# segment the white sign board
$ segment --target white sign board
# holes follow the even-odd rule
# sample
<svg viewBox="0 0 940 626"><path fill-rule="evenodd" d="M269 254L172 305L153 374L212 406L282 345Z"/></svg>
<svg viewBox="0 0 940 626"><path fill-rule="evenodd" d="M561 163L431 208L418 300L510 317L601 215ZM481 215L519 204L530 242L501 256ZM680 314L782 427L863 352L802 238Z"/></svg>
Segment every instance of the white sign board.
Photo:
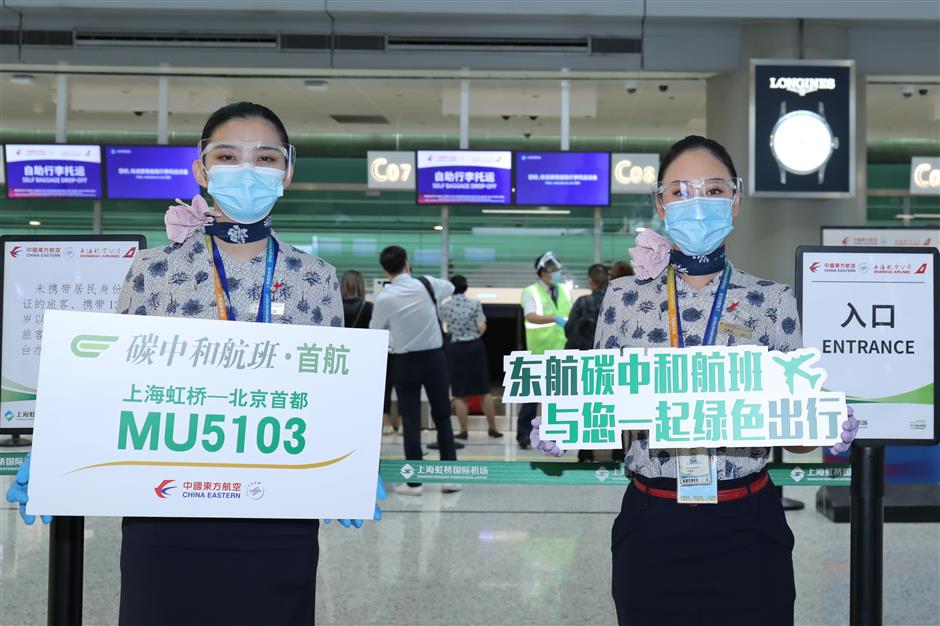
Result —
<svg viewBox="0 0 940 626"><path fill-rule="evenodd" d="M656 183L659 166L659 155L655 153L650 154L614 153L611 157L611 193L618 194L633 194L650 195Z"/></svg>
<svg viewBox="0 0 940 626"><path fill-rule="evenodd" d="M940 157L912 157L911 166L910 191L911 195L925 195L940 196Z"/></svg>
<svg viewBox="0 0 940 626"><path fill-rule="evenodd" d="M415 190L415 153L411 151L367 151L367 185L369 189L410 190Z"/></svg>
<svg viewBox="0 0 940 626"><path fill-rule="evenodd" d="M822 246L868 246L917 247L936 248L940 247L940 227L926 228L921 227L901 228L861 227L837 227L823 226L822 231Z"/></svg>
<svg viewBox="0 0 940 626"><path fill-rule="evenodd" d="M543 355L515 351L504 358L504 403L540 402L542 406L541 440L555 442L562 449L619 449L623 430L648 430L650 448L747 447L832 445L839 440L846 413L845 395L826 386L826 372L815 366L820 356L817 350L803 349L786 353L769 350L764 346L698 346L685 348L598 350L586 352L574 350L548 351Z"/></svg>
<svg viewBox="0 0 940 626"><path fill-rule="evenodd" d="M2 380L0 388L0 432L27 432L32 428L40 358L44 313L49 310L113 312L126 275L136 253L144 244L144 238L137 236L90 236L83 237L51 236L47 237L5 236L1 238L2 258L0 263L3 291L3 303L0 319L2 330L0 345Z"/></svg>
<svg viewBox="0 0 940 626"><path fill-rule="evenodd" d="M937 267L938 252L934 250L810 247L800 247L797 252L797 273L804 346L818 348L822 353L821 365L829 374L828 386L844 391L849 404L856 403L856 417L860 422L858 439L873 443L937 443L936 423Z"/></svg>
<svg viewBox="0 0 940 626"><path fill-rule="evenodd" d="M372 518L375 505L388 331L124 315L112 315L50 311L45 320L28 506L31 513L63 515L262 518Z"/></svg>

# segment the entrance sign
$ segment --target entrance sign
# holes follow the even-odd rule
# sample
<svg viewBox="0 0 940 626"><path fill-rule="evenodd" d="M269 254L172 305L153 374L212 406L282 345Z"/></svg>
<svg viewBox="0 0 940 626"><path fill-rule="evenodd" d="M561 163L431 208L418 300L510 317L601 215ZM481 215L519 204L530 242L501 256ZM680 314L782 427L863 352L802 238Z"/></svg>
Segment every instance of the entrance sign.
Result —
<svg viewBox="0 0 940 626"><path fill-rule="evenodd" d="M139 316L50 311L45 318L28 511L56 515L278 518L371 518L374 512L388 331Z"/></svg>
<svg viewBox="0 0 940 626"><path fill-rule="evenodd" d="M814 366L821 356L817 349L803 349L785 353L758 346L723 347L701 346L687 348L602 350L587 352L573 350L549 351L542 355L515 351L505 358L504 403L542 403L542 440L555 441L561 449L605 449L621 447L621 433L626 430L649 430L649 448L809 446L831 445L840 440L841 425L846 418L845 394L824 389L826 372Z"/></svg>
<svg viewBox="0 0 940 626"><path fill-rule="evenodd" d="M145 247L145 238L137 235L30 236L13 235L0 237L0 278L3 294L2 307L0 311L0 379L0 434L28 434L32 430L42 340L44 315L47 310L113 312L126 275L138 250Z"/></svg>
<svg viewBox="0 0 940 626"><path fill-rule="evenodd" d="M822 354L821 364L829 374L829 385L845 391L848 403L865 405L856 412L860 425L857 442L864 444L935 444L938 440L937 417L936 360L938 336L936 315L938 295L937 250L918 248L830 247L803 246L797 249L797 287L802 321L804 345L820 349Z"/></svg>

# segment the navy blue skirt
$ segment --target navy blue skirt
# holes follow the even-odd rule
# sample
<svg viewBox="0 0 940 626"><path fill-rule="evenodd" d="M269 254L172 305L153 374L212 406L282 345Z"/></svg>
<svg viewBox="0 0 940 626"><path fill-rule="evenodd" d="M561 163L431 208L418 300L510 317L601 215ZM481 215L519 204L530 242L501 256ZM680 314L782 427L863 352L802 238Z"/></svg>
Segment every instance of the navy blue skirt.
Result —
<svg viewBox="0 0 940 626"><path fill-rule="evenodd" d="M644 494L631 484L625 492L620 515L615 520L612 531L612 591L619 624L633 626L662 625L769 625L792 626L794 618L795 587L792 560L794 537L787 524L778 493L772 484L746 498L712 505L691 506ZM655 488L675 490L675 479L644 479L645 484ZM758 475L720 482L720 489L740 487L755 481Z"/></svg>
<svg viewBox="0 0 940 626"><path fill-rule="evenodd" d="M124 518L122 526L120 621L121 626L160 625L314 625L319 520L182 519Z"/></svg>

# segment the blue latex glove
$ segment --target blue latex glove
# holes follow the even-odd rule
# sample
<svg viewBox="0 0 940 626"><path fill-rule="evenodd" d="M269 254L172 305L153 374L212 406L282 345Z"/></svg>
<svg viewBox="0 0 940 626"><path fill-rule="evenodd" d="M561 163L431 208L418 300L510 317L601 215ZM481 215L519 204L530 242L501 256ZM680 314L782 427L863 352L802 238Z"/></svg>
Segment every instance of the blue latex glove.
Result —
<svg viewBox="0 0 940 626"><path fill-rule="evenodd" d="M564 328L567 322L566 318L560 315L557 315L555 319L555 323Z"/></svg>
<svg viewBox="0 0 940 626"><path fill-rule="evenodd" d="M559 448L556 442L550 441L540 441L540 427L542 422L540 417L536 417L531 422L533 428L530 434L530 441L532 446L544 455L558 457L566 455L566 451Z"/></svg>
<svg viewBox="0 0 940 626"><path fill-rule="evenodd" d="M376 499L379 500L385 500L387 496L387 493L381 476L378 476ZM363 520L359 519L338 519L339 523L346 528L352 527L361 528ZM382 519L382 514L380 506L376 502L373 520L378 521ZM326 526L332 524L332 519L324 519L323 522Z"/></svg>
<svg viewBox="0 0 940 626"><path fill-rule="evenodd" d="M25 458L16 475L14 482L10 487L6 495L6 500L11 503L19 503L19 513L25 524L32 525L35 521L35 515L30 515L26 513L26 505L28 501L28 488L30 468L31 453L28 453ZM52 516L44 515L40 517L43 524L49 524L52 520Z"/></svg>
<svg viewBox="0 0 940 626"><path fill-rule="evenodd" d="M848 419L842 424L841 441L832 446L830 450L832 454L841 454L848 451L857 434L859 426L858 422L854 417L854 410L851 405L847 405L847 415Z"/></svg>

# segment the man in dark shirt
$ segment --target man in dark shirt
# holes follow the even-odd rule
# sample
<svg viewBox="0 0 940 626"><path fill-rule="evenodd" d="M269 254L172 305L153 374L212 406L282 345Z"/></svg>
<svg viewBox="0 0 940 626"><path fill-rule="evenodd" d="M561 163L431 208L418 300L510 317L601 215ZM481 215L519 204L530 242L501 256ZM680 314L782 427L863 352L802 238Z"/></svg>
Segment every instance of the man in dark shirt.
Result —
<svg viewBox="0 0 940 626"><path fill-rule="evenodd" d="M609 280L607 266L600 264L593 264L588 270L588 285L593 293L580 297L573 306L565 327L565 334L567 338L565 349L573 349L588 350L594 347L594 334L602 303L605 296Z"/></svg>
<svg viewBox="0 0 940 626"><path fill-rule="evenodd" d="M594 264L588 268L588 284L592 292L588 295L580 297L573 306L565 328L565 332L567 339L565 349L589 350L593 348L595 331L602 304L606 293L609 281L608 267L601 264ZM593 450L578 450L578 462L594 462Z"/></svg>

